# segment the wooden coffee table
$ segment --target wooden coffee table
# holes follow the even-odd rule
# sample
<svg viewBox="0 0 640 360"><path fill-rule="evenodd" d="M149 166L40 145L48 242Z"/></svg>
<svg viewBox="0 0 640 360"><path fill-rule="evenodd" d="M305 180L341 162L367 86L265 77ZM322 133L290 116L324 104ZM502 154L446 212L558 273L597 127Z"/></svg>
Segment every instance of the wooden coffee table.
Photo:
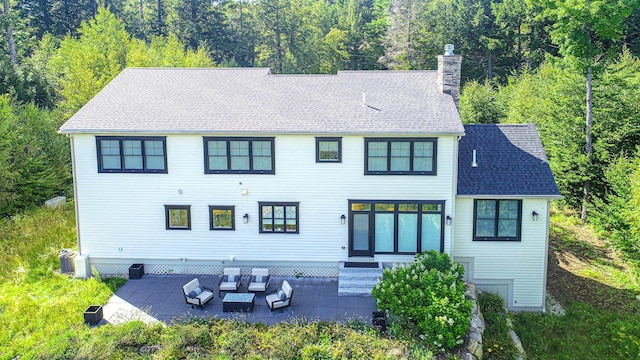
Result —
<svg viewBox="0 0 640 360"><path fill-rule="evenodd" d="M235 312L239 311L244 312L252 312L255 302L255 294L251 293L227 293L224 297L222 302L223 304L223 312Z"/></svg>

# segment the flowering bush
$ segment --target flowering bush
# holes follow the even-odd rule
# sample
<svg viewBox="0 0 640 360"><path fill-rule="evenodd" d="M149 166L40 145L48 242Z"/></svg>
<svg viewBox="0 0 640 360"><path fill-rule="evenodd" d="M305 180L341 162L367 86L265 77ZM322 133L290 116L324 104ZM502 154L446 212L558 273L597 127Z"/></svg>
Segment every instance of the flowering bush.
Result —
<svg viewBox="0 0 640 360"><path fill-rule="evenodd" d="M449 349L461 344L470 324L472 304L465 296L466 288L462 277L464 270L460 264L453 263L448 255L432 251L417 255L414 263L384 270L383 280L376 285L372 291L372 295L376 298L379 309L387 310L393 315L391 327L400 326L403 332L408 332L422 339L428 344L438 349Z"/></svg>

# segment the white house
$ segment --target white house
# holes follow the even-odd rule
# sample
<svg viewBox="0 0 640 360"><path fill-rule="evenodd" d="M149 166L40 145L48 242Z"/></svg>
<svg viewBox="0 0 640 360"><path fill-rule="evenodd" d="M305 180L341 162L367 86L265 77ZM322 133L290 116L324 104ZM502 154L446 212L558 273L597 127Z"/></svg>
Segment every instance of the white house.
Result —
<svg viewBox="0 0 640 360"><path fill-rule="evenodd" d="M69 136L72 149L80 276L91 265L104 274L124 273L132 263L144 263L146 273L220 274L224 265L244 268L263 266L280 275L337 276L341 262L371 262L390 263L411 261L417 251L434 250L449 253L466 267L468 279L485 288L503 293L510 309L543 309L544 303L549 200L560 197L535 128L529 125L462 125L456 106L459 89L460 56L444 55L438 71L347 71L332 75L272 75L268 69L126 69L61 127L60 132Z"/></svg>

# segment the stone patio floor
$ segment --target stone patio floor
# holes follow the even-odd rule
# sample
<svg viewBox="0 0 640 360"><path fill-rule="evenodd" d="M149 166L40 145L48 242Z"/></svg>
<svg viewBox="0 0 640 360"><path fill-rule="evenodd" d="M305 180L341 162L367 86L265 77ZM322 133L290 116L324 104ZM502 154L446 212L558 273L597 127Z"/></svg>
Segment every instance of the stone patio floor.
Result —
<svg viewBox="0 0 640 360"><path fill-rule="evenodd" d="M278 291L284 279L288 281L293 288L292 305L281 310L270 311L266 303L264 293L256 293L255 304L252 313L230 313L222 311L222 298L218 296L218 275L154 275L146 274L140 279L130 279L123 285L103 308L104 314L104 322L115 324L133 320L141 320L149 323L159 321L167 324L192 317L241 318L252 323L272 324L285 321L289 322L299 320L312 321L317 320L342 322L355 319L370 323L372 318L372 312L376 310L376 303L374 297L360 296L338 296L338 278L284 277L272 276L267 293ZM196 276L202 286L214 288L214 299L202 308L193 308L185 302L182 287ZM240 292L246 292L250 276L244 275Z"/></svg>

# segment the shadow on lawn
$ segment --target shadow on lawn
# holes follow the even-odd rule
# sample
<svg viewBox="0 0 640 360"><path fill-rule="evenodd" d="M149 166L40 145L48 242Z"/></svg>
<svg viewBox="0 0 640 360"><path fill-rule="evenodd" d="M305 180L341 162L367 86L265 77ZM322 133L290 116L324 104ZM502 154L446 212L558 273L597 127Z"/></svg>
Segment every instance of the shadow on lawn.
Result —
<svg viewBox="0 0 640 360"><path fill-rule="evenodd" d="M597 281L577 275L560 266L561 262L565 264L573 258L577 258L585 262L597 262L599 259L599 254L596 258L589 255L580 254L576 255L576 252L566 248L561 251L556 247L553 240L551 240L548 263L547 285L547 289L553 297L565 306L570 302L576 301L586 303L596 308L607 311L619 312L623 312L627 314L640 314L640 301L636 298L640 293L631 290L623 289L619 289ZM599 251L602 249L597 249L593 251Z"/></svg>

